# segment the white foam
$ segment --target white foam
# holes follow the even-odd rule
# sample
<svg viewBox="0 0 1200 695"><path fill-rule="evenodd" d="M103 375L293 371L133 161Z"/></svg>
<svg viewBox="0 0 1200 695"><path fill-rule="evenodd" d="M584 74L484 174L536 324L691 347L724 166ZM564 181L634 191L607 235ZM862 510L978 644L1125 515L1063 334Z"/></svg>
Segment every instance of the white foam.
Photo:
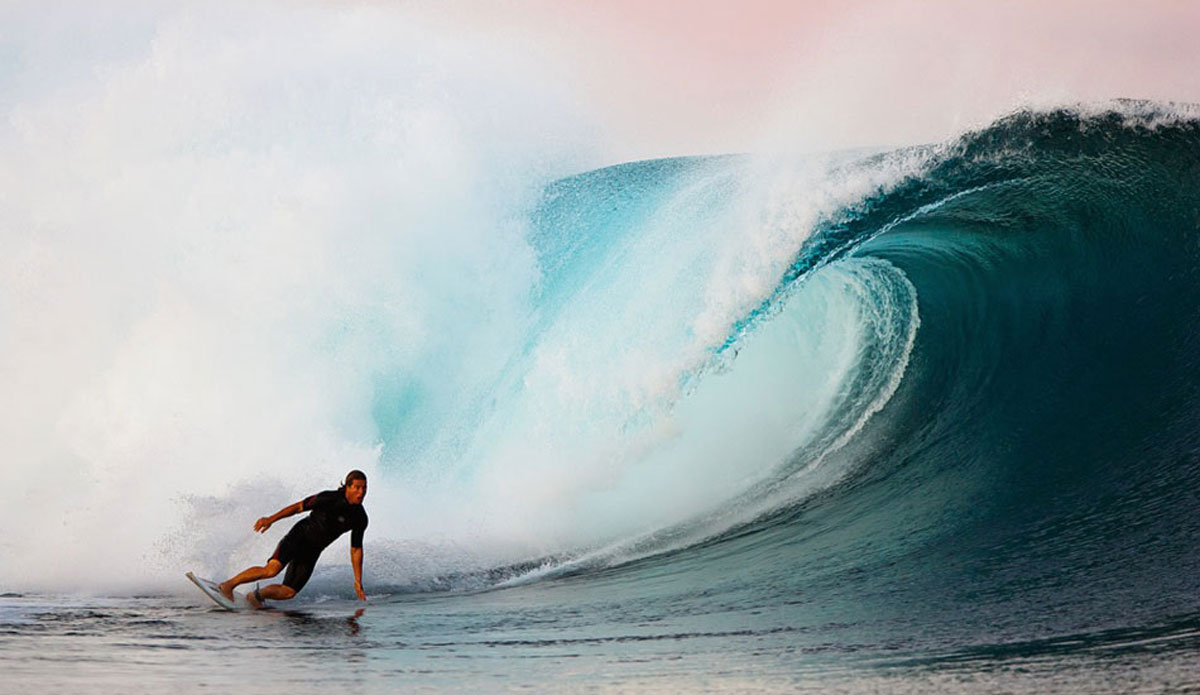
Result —
<svg viewBox="0 0 1200 695"><path fill-rule="evenodd" d="M6 117L0 125L0 180L6 192L0 220L0 433L3 443L0 587L117 586L174 581L182 562L211 575L227 571L271 547L249 533L254 519L336 481L355 466L372 474L372 499L388 498L370 404L377 379L386 374L421 374L438 387L439 408L489 378L521 327L535 270L520 219L543 181L579 167L575 135L588 127L559 92L510 50L432 32L401 14L377 8L162 7L132 7L123 29L100 41L91 32L109 10L80 6L71 14L14 12L17 55L3 83ZM234 557L221 565L206 548L223 544Z"/></svg>
<svg viewBox="0 0 1200 695"><path fill-rule="evenodd" d="M882 260L853 258L830 265L807 280L772 322L748 339L736 362L726 372L709 377L679 403L672 414L680 421L678 437L642 463L642 492L653 496L657 514L644 514L641 520L648 529L580 552L565 553L503 583L508 587L583 569L620 564L693 545L825 490L866 462L849 458L827 464L891 400L906 372L920 322L915 288L897 268ZM627 493L618 500L622 507L645 508Z"/></svg>

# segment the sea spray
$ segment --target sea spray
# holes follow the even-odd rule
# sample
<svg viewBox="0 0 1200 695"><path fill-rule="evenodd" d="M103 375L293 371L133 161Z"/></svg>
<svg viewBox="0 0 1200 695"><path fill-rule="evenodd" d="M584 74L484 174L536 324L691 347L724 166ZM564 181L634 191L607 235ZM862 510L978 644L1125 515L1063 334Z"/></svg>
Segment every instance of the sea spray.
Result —
<svg viewBox="0 0 1200 695"><path fill-rule="evenodd" d="M531 77L537 68L499 47L465 43L399 15L370 9L274 14L268 9L141 9L107 41L73 40L89 26L87 9L54 40L77 44L75 60L23 63L7 84L6 118L0 130L0 173L9 201L0 212L0 367L5 385L1 396L5 535L0 584L12 588L172 586L182 563L195 556L176 536L183 524L200 547L225 542L232 560L198 569L225 572L270 548L249 532L254 519L335 482L351 467L371 472L376 534L389 527L387 509L396 508L407 535L429 533L379 464L381 427L398 404L383 398L386 384L407 383L413 412L453 411L466 393L491 380L531 314L528 299L538 271L525 240L527 213L545 181L578 167L587 126L553 85ZM20 70L53 69L52 91ZM216 510L241 523L203 530ZM26 54L39 56L38 35L30 35Z"/></svg>

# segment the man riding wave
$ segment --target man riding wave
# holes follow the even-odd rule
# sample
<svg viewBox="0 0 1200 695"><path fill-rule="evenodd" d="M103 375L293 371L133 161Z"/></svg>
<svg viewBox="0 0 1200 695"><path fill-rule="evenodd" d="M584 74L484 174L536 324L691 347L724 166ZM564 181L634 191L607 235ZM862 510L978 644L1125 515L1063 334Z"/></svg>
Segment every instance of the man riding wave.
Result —
<svg viewBox="0 0 1200 695"><path fill-rule="evenodd" d="M363 535L369 521L362 504L367 490L367 480L364 472L353 470L348 473L341 488L317 493L282 509L271 516L258 519L254 525L255 531L264 532L281 519L309 511L309 516L296 523L282 539L265 565L248 568L218 586L222 594L232 601L234 589L241 584L274 577L287 568L282 583L261 587L247 595L247 602L260 609L264 600L285 600L293 598L309 580L321 552L346 531L351 531L350 552L356 594L360 600L367 600L362 585Z"/></svg>

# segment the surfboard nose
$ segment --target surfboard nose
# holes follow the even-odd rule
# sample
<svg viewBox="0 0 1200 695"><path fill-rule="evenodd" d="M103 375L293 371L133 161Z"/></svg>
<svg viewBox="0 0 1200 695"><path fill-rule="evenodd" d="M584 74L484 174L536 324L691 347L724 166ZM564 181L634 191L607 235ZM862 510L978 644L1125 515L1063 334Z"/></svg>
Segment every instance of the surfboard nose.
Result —
<svg viewBox="0 0 1200 695"><path fill-rule="evenodd" d="M234 591L234 597L232 601L223 594L220 590L219 584L211 580L197 576L190 571L185 573L185 576L195 584L203 593L224 609L231 611L237 611L247 606L244 597L238 593Z"/></svg>

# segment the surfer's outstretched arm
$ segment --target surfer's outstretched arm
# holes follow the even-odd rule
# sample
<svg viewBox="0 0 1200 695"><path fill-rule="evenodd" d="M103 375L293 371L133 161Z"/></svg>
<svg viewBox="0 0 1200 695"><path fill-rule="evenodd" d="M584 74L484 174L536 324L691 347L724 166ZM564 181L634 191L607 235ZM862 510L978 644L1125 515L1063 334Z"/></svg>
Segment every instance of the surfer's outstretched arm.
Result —
<svg viewBox="0 0 1200 695"><path fill-rule="evenodd" d="M263 517L258 519L254 525L254 530L262 533L269 529L272 524L280 520L302 512L304 511L304 500L283 508L269 517Z"/></svg>
<svg viewBox="0 0 1200 695"><path fill-rule="evenodd" d="M363 589L362 582L363 548L359 547L351 547L350 552L351 561L355 579L354 584L356 593L359 599L365 601L366 597Z"/></svg>

